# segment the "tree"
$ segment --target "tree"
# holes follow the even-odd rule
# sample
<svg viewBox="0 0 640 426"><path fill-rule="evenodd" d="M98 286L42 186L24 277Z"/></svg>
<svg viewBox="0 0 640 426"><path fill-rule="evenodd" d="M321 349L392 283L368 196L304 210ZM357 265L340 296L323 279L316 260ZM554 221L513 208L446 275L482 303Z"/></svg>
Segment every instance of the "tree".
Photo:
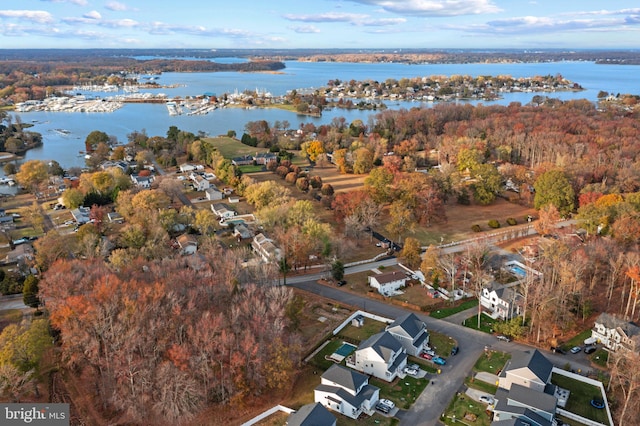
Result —
<svg viewBox="0 0 640 426"><path fill-rule="evenodd" d="M571 183L563 171L554 169L544 172L539 176L534 185L535 193L534 206L537 210L549 204L553 204L563 217L574 211L575 201L575 193Z"/></svg>
<svg viewBox="0 0 640 426"><path fill-rule="evenodd" d="M354 156L353 173L357 174L361 174L368 173L373 167L373 162L374 158L373 156L373 152L367 148L363 147L355 150L353 154Z"/></svg>
<svg viewBox="0 0 640 426"><path fill-rule="evenodd" d="M414 232L416 224L411 210L407 209L405 204L401 201L394 201L391 205L389 212L390 220L385 229L391 234L397 236L398 242L401 243L403 235Z"/></svg>
<svg viewBox="0 0 640 426"><path fill-rule="evenodd" d="M23 300L24 304L32 308L38 308L40 305L40 301L38 297L38 284L39 280L36 276L32 275L28 275L23 284Z"/></svg>
<svg viewBox="0 0 640 426"><path fill-rule="evenodd" d="M331 268L331 272L333 279L337 281L341 281L343 279L344 275L344 266L343 262L339 260L336 260L332 263Z"/></svg>
<svg viewBox="0 0 640 426"><path fill-rule="evenodd" d="M391 197L391 190L390 186L393 182L394 178L393 173L386 168L382 167L379 167L372 170L364 181L366 189L370 192L372 197L376 202L381 204L389 201Z"/></svg>
<svg viewBox="0 0 640 426"><path fill-rule="evenodd" d="M403 248L399 255L402 261L410 268L414 270L420 266L421 260L421 247L420 242L416 239L411 237L407 237L404 243Z"/></svg>
<svg viewBox="0 0 640 426"><path fill-rule="evenodd" d="M558 211L554 204L548 204L542 208L539 212L539 219L534 223L534 227L538 233L542 235L546 235L552 232L556 227L557 222L561 219Z"/></svg>
<svg viewBox="0 0 640 426"><path fill-rule="evenodd" d="M15 163L9 162L7 162L3 167L4 174L7 176L9 176L15 174L17 170Z"/></svg>
<svg viewBox="0 0 640 426"><path fill-rule="evenodd" d="M16 174L16 180L22 187L27 188L34 194L38 192L39 186L45 183L48 178L47 170L47 166L45 162L37 160L31 160L22 164L19 170Z"/></svg>
<svg viewBox="0 0 640 426"><path fill-rule="evenodd" d="M609 363L611 367L611 378L609 386L620 391L622 397L616 414L618 424L626 424L635 422L640 414L640 411L637 402L640 395L640 353L629 350L618 350L609 354Z"/></svg>
<svg viewBox="0 0 640 426"><path fill-rule="evenodd" d="M480 164L472 167L472 177L476 180L472 185L472 190L474 195L474 199L480 204L485 205L492 203L495 199L496 195L500 188L502 178L494 165L490 164Z"/></svg>
<svg viewBox="0 0 640 426"><path fill-rule="evenodd" d="M95 130L88 134L85 140L85 148L88 154L94 151L100 143L107 144L109 143L109 136L105 133L101 131Z"/></svg>
<svg viewBox="0 0 640 426"><path fill-rule="evenodd" d="M322 141L315 140L308 143L306 147L305 152L307 156L311 162L315 162L320 154L324 154L324 147Z"/></svg>

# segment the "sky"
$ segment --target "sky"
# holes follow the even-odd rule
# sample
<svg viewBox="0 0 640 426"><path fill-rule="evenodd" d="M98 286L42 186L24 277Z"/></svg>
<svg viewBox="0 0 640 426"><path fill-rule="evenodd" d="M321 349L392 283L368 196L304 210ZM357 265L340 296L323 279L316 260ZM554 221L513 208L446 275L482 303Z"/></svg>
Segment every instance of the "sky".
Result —
<svg viewBox="0 0 640 426"><path fill-rule="evenodd" d="M630 7L631 1L547 0L224 0L0 0L0 48L197 48L212 49L265 48L282 49L305 48L365 48L494 49L503 48L526 49L640 49L640 7Z"/></svg>

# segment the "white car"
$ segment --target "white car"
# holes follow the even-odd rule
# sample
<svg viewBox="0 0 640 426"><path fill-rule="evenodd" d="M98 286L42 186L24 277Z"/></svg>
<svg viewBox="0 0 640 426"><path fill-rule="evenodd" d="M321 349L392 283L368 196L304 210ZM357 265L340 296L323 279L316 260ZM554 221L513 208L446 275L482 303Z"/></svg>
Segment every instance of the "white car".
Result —
<svg viewBox="0 0 640 426"><path fill-rule="evenodd" d="M484 395L483 395L479 397L480 402L482 402L488 404L494 404L494 398L490 396Z"/></svg>
<svg viewBox="0 0 640 426"><path fill-rule="evenodd" d="M581 352L582 348L580 346L576 346L574 347L569 351L573 354L576 354L580 352Z"/></svg>
<svg viewBox="0 0 640 426"><path fill-rule="evenodd" d="M414 368L409 367L405 367L404 370L405 373L412 376L416 376L418 374L418 370Z"/></svg>
<svg viewBox="0 0 640 426"><path fill-rule="evenodd" d="M395 407L395 403L387 399L380 399L378 402L378 403L383 405L389 408L389 409L393 409Z"/></svg>

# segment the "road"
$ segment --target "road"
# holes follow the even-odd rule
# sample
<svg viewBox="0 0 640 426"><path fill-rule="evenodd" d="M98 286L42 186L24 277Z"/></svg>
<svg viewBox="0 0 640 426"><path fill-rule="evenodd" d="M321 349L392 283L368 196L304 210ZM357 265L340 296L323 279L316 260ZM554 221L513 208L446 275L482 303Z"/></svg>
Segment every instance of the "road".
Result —
<svg viewBox="0 0 640 426"><path fill-rule="evenodd" d="M411 425L430 426L441 425L439 418L457 392L463 391L465 377L470 373L476 361L487 346L499 351L511 352L519 350L531 350L529 346L513 342L503 342L488 334L461 326L458 322L451 322L416 313L420 319L424 321L428 330L432 330L449 336L458 343L460 350L458 354L447 358L447 365L442 367L442 374L432 376L432 382L419 397L410 410L397 413L401 425ZM334 287L322 285L316 282L323 274L320 273L306 276L287 278L287 285L375 314L393 319L411 311ZM579 356L551 354L547 351L542 351L553 364L562 368L569 362L574 370L588 371L592 368L579 362L583 359ZM353 273L373 269L372 263L349 268L345 273ZM388 266L396 259L388 259L374 264Z"/></svg>

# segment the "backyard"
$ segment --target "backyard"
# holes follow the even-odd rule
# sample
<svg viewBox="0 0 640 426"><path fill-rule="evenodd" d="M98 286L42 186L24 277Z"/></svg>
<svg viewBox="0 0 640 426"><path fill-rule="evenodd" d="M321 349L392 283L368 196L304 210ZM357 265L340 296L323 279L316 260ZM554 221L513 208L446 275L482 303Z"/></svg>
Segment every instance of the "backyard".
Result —
<svg viewBox="0 0 640 426"><path fill-rule="evenodd" d="M603 397L601 390L597 387L584 382L580 381L554 373L552 374L551 383L565 389L569 390L570 394L565 409L570 412L577 414L586 418L591 419L603 424L609 424L607 413L605 409L598 409L592 406L590 402L594 397Z"/></svg>
<svg viewBox="0 0 640 426"><path fill-rule="evenodd" d="M489 426L491 423L491 418L486 409L486 405L469 398L465 393L458 393L452 401L441 419L446 425L457 425L462 424L478 426Z"/></svg>

